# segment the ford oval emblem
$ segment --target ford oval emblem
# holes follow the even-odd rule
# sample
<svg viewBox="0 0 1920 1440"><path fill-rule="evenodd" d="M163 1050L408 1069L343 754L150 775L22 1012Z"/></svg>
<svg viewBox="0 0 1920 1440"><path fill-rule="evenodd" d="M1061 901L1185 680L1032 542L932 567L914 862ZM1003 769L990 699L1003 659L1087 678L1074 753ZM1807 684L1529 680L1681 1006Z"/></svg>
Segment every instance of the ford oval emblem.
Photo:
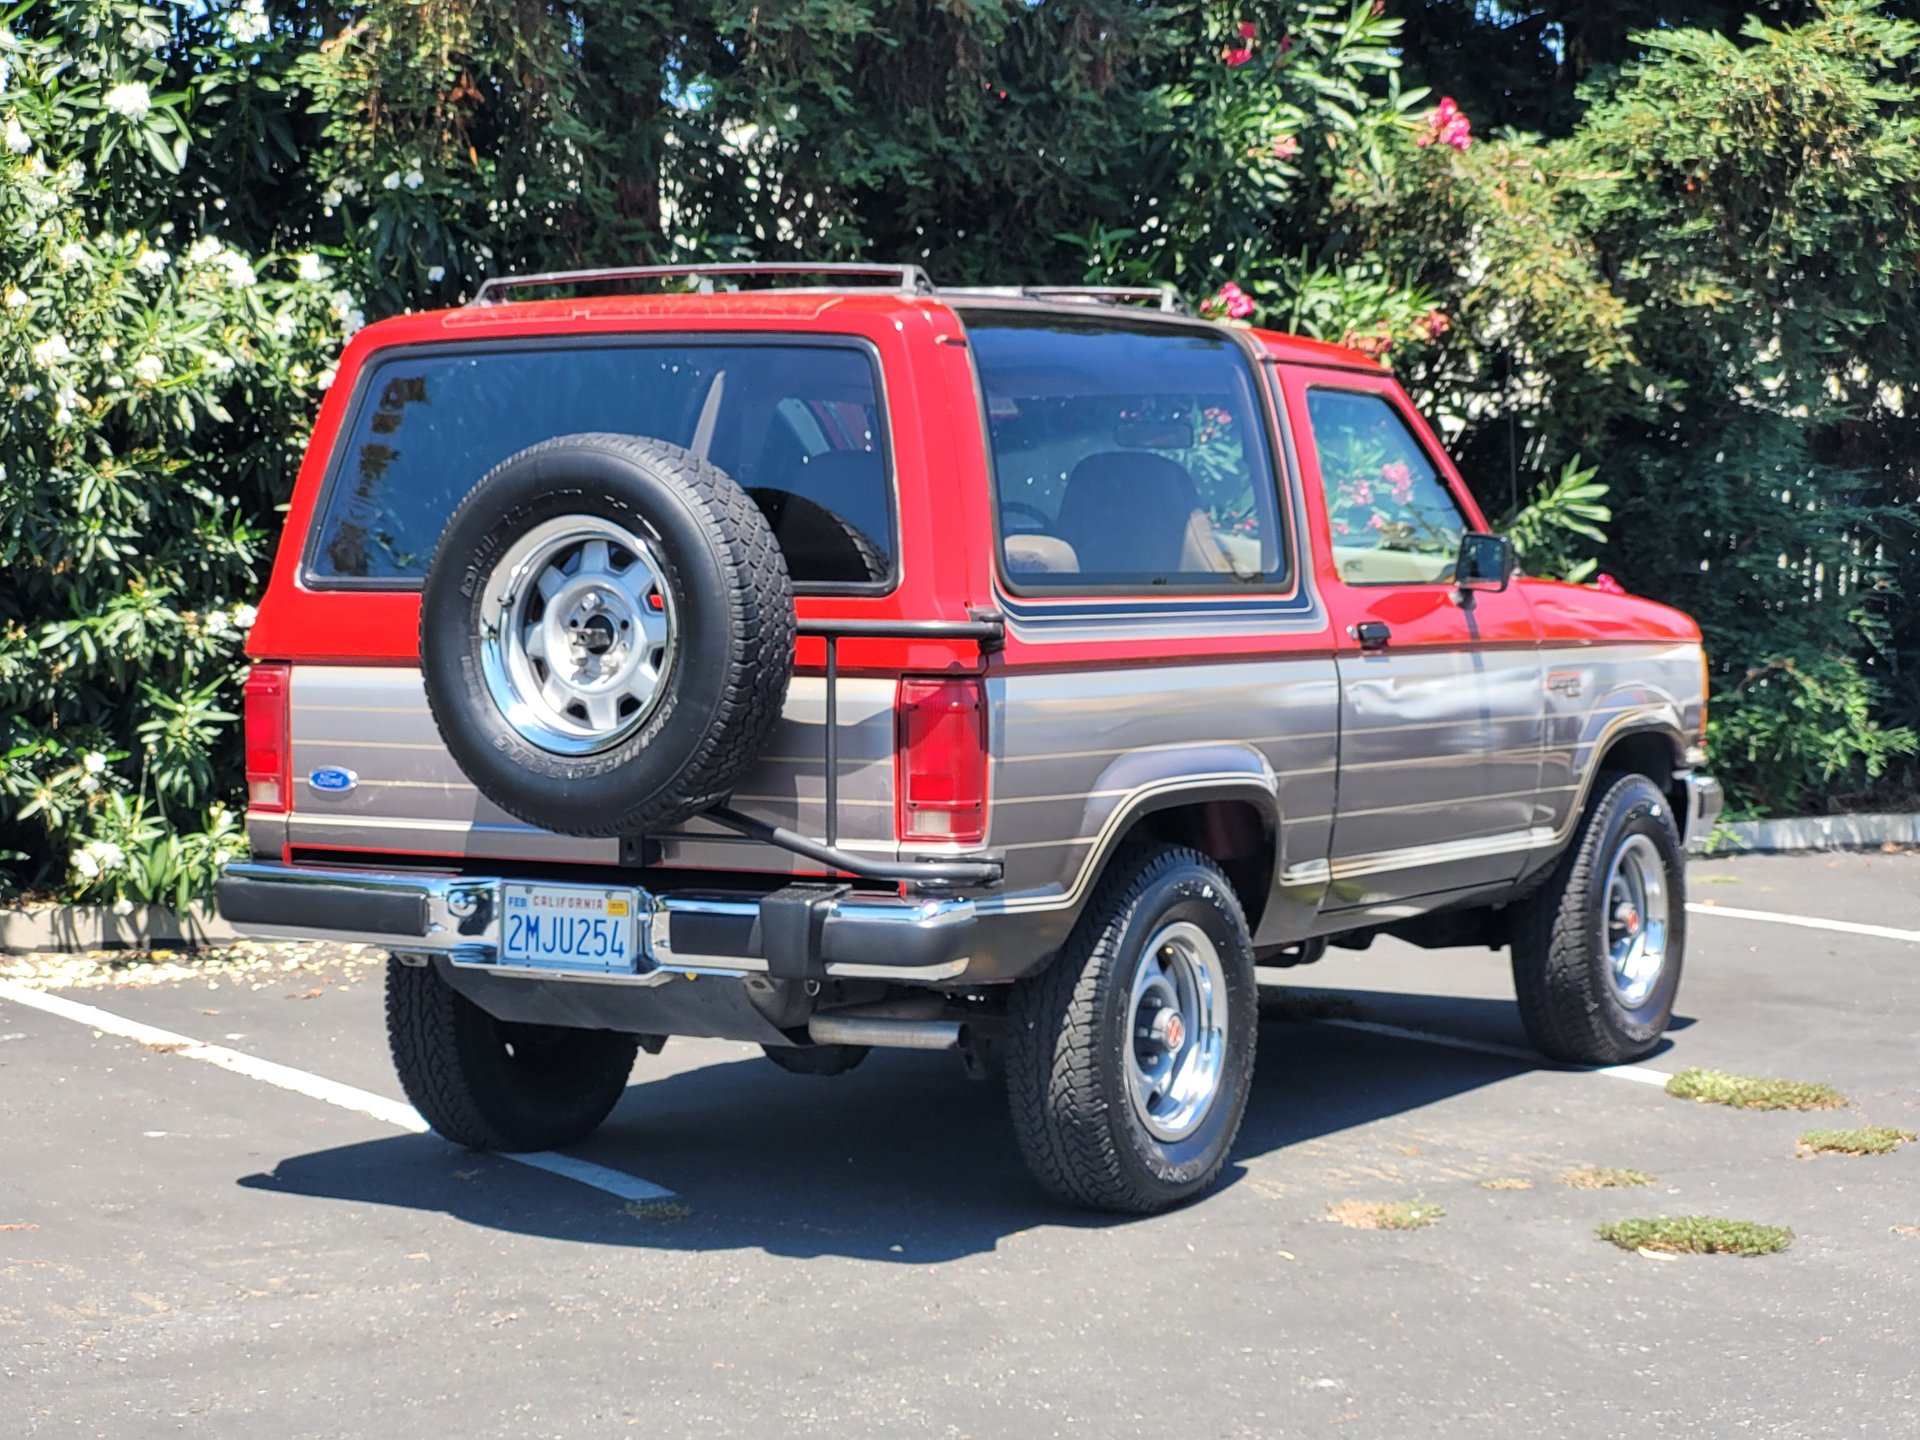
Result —
<svg viewBox="0 0 1920 1440"><path fill-rule="evenodd" d="M357 782L356 773L348 769L336 767L322 767L312 771L307 778L308 784L314 791L329 794L343 794L353 789Z"/></svg>

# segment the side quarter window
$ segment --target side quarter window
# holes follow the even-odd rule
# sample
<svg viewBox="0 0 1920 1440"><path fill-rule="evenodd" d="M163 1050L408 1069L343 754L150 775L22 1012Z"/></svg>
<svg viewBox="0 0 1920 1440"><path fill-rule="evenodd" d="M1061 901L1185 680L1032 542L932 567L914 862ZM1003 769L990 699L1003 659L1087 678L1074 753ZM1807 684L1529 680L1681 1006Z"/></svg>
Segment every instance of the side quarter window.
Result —
<svg viewBox="0 0 1920 1440"><path fill-rule="evenodd" d="M1441 476L1392 404L1379 394L1314 387L1308 390L1308 411L1327 505L1335 564L1341 580L1354 585L1437 583L1450 580L1466 521Z"/></svg>
<svg viewBox="0 0 1920 1440"><path fill-rule="evenodd" d="M984 402L996 490L1003 576L1016 592L1205 593L1283 583L1287 568L1264 411L1250 360L1232 339L1192 326L1175 327L1120 319L986 312L967 315L967 326Z"/></svg>

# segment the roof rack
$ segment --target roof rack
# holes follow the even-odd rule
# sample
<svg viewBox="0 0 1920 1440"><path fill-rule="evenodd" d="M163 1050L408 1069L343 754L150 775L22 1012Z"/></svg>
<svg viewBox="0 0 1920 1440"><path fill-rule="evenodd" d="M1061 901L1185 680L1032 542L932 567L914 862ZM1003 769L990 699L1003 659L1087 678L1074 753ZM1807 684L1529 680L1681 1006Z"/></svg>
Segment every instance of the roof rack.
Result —
<svg viewBox="0 0 1920 1440"><path fill-rule="evenodd" d="M796 276L832 277L843 281L864 280L875 288L893 289L909 295L933 295L934 286L921 267L909 264L876 264L841 262L740 262L734 263L616 267L489 278L483 282L469 303L472 307L504 303L513 292L530 289L603 284L643 279L697 278L697 293L714 294L716 280L739 277Z"/></svg>
<svg viewBox="0 0 1920 1440"><path fill-rule="evenodd" d="M1116 305L1151 301L1161 313L1186 315L1191 313L1183 297L1170 285L1155 286L1021 286L1021 293L1028 298L1079 303Z"/></svg>

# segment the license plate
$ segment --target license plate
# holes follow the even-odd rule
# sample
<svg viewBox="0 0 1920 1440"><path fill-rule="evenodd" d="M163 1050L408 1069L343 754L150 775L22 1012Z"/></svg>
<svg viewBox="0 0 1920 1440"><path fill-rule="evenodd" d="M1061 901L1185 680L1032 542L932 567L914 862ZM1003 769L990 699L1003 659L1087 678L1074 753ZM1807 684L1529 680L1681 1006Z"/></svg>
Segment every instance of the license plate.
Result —
<svg viewBox="0 0 1920 1440"><path fill-rule="evenodd" d="M504 886L502 957L503 963L568 970L635 974L642 959L636 943L636 893L633 889L511 883Z"/></svg>

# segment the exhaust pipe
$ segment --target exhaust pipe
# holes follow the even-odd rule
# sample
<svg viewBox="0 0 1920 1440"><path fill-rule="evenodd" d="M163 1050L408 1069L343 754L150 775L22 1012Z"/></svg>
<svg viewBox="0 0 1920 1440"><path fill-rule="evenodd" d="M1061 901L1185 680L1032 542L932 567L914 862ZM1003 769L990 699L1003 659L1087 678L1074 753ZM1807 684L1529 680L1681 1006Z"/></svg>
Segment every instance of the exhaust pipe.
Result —
<svg viewBox="0 0 1920 1440"><path fill-rule="evenodd" d="M950 1050L963 1048L969 1039L965 1022L946 1020L922 1020L824 1014L813 1016L808 1023L808 1034L816 1044L930 1050Z"/></svg>

